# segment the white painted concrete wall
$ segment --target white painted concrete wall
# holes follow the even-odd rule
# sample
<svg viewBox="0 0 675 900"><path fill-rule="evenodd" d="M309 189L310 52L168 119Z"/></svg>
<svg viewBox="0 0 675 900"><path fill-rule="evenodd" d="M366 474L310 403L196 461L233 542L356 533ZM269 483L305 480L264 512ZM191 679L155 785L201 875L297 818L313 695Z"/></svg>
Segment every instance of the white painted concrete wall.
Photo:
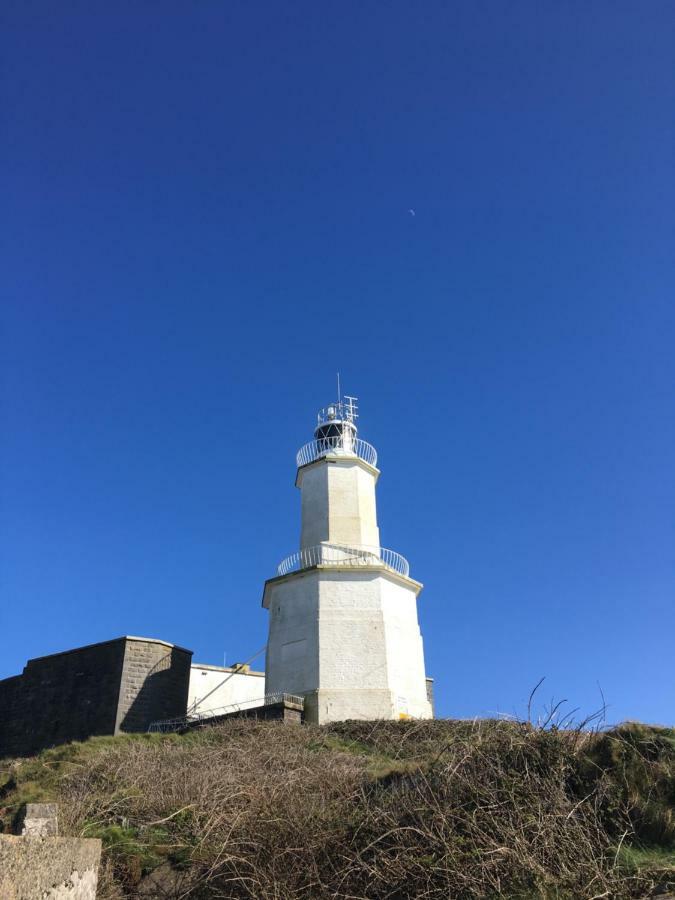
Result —
<svg viewBox="0 0 675 900"><path fill-rule="evenodd" d="M421 634L417 621L416 596L419 584L389 573L381 567L352 569L321 567L268 583L265 597L271 614L266 666L268 692L282 691L305 695L308 718L321 722L355 719L397 718L401 715L430 718L432 713L427 697Z"/></svg>
<svg viewBox="0 0 675 900"><path fill-rule="evenodd" d="M301 491L301 548L312 547L322 542L341 543L356 546L379 546L380 539L376 513L375 487L379 471L354 457L327 457L299 470L297 483Z"/></svg>
<svg viewBox="0 0 675 900"><path fill-rule="evenodd" d="M432 705L428 702L422 637L418 621L416 592L400 583L390 580L382 584L381 599L385 632L389 685L395 696L394 700L396 715L406 714L416 718L429 718L433 716Z"/></svg>
<svg viewBox="0 0 675 900"><path fill-rule="evenodd" d="M234 704L255 700L262 700L265 695L265 673L250 670L246 673L238 672L233 667L223 667L200 664L193 664L191 668L188 699L188 711L207 712Z"/></svg>
<svg viewBox="0 0 675 900"><path fill-rule="evenodd" d="M318 637L318 570L308 570L294 575L277 582L266 597L269 602L269 628L266 658L266 685L269 693L282 692L294 694L305 694L317 689L319 678L317 645Z"/></svg>

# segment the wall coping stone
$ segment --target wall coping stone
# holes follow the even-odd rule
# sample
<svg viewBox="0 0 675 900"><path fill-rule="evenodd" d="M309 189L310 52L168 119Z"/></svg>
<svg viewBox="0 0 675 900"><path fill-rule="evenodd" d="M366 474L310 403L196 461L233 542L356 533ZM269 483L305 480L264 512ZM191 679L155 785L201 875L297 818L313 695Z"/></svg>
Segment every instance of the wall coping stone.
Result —
<svg viewBox="0 0 675 900"><path fill-rule="evenodd" d="M175 649L192 655L193 651L178 645L159 639L128 635L124 635L116 638L72 648L66 650L31 658L29 662L41 660L74 653L84 650L125 641L139 642L157 644L165 646L171 649Z"/></svg>

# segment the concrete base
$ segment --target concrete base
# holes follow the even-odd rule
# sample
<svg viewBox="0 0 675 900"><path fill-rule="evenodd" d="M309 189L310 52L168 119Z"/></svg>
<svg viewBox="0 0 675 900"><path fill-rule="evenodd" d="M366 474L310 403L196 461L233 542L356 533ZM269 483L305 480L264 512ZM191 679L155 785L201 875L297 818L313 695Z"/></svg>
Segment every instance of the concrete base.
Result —
<svg viewBox="0 0 675 900"><path fill-rule="evenodd" d="M305 695L304 721L316 724L353 719L365 720L380 719L391 719L396 717L395 706L395 699L389 690L359 690L355 689L343 690L327 689L315 691Z"/></svg>
<svg viewBox="0 0 675 900"><path fill-rule="evenodd" d="M5 900L95 900L101 851L101 840L90 839L59 837L23 837L0 834L0 899Z"/></svg>

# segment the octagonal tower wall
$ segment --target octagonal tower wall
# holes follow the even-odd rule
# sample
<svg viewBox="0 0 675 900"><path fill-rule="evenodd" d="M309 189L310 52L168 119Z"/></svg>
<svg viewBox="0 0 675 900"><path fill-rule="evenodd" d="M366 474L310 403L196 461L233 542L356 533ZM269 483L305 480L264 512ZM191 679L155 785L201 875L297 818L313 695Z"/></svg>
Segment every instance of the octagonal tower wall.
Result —
<svg viewBox="0 0 675 900"><path fill-rule="evenodd" d="M432 717L433 713L427 697L422 642L417 616L416 599L421 586L418 582L392 573L379 566L350 569L322 565L267 581L263 601L270 614L266 669L266 690L271 693L284 692L304 695L307 720L320 723L348 719L374 719L407 717Z"/></svg>
<svg viewBox="0 0 675 900"><path fill-rule="evenodd" d="M354 456L327 456L303 467L298 471L297 484L301 492L301 529L300 548L304 549L324 542L360 546L379 547L380 538L377 520L375 487L379 473L377 469Z"/></svg>

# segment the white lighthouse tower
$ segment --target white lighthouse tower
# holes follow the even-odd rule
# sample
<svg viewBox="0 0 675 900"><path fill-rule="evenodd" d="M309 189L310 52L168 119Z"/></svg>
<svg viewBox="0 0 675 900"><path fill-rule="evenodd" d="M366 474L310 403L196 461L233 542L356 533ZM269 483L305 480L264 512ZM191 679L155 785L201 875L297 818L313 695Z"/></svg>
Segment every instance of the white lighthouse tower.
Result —
<svg viewBox="0 0 675 900"><path fill-rule="evenodd" d="M266 694L284 692L304 696L307 720L320 723L348 719L430 718L433 714L427 694L422 642L417 615L417 597L423 585L409 577L408 562L401 555L381 547L377 522L375 488L379 473L375 448L357 437L355 398L348 397L320 410L313 440L298 451L296 486L301 489L301 550L279 564L277 576L265 582L263 604L270 612L266 665Z"/></svg>

